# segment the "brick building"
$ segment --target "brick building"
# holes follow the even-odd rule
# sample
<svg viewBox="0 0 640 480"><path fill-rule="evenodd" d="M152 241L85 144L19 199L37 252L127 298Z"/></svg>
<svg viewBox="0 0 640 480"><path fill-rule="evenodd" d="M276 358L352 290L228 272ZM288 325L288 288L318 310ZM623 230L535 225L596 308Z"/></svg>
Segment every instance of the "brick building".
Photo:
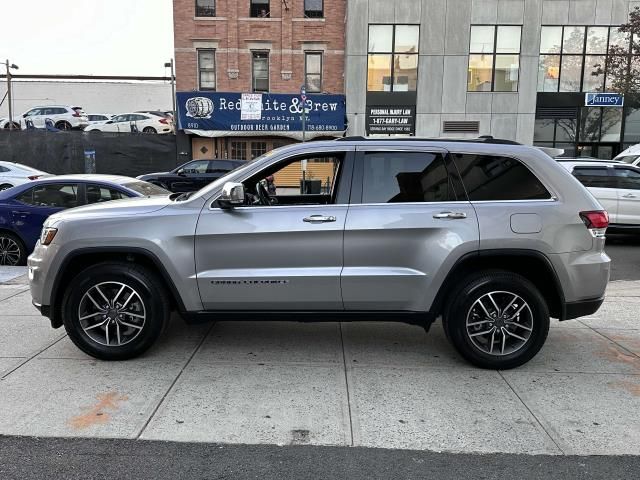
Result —
<svg viewBox="0 0 640 480"><path fill-rule="evenodd" d="M174 0L174 28L177 90L183 92L198 92L205 95L210 92L262 93L266 97L271 94L299 94L301 85L305 85L308 96L320 98L322 94L342 94L344 90L344 37L346 2L342 0ZM184 129L191 137L193 157L243 158L250 159L275 147L301 139L300 132L242 132L241 137L229 132Z"/></svg>

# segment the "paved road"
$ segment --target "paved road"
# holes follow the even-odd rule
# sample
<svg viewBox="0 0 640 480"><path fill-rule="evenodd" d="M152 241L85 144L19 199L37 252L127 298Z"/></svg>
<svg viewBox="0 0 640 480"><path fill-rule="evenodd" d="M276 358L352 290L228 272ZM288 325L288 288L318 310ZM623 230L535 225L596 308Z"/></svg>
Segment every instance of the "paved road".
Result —
<svg viewBox="0 0 640 480"><path fill-rule="evenodd" d="M607 234L607 240L606 251L612 259L612 269L611 280L640 280L640 235L615 235Z"/></svg>
<svg viewBox="0 0 640 480"><path fill-rule="evenodd" d="M114 479L190 479L262 479L292 480L343 479L357 480L382 479L435 479L439 480L492 479L550 480L630 479L636 478L640 467L640 457L620 457L602 456L592 457L496 454L477 455L467 454L437 453L425 451L311 446L231 445L91 439L46 439L15 437L0 437L0 477L4 480L39 480L43 478L71 480Z"/></svg>

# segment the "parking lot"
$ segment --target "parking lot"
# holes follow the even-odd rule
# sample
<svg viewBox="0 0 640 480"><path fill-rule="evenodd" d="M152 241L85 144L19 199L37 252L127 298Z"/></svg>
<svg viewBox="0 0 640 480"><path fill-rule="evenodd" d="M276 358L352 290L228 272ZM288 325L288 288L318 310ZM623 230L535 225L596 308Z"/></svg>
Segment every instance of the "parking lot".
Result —
<svg viewBox="0 0 640 480"><path fill-rule="evenodd" d="M146 439L249 444L361 446L458 452L487 452L595 455L640 454L640 330L637 313L640 302L640 255L635 241L624 237L611 241L608 250L615 263L605 306L594 316L564 323L553 322L547 343L535 359L519 369L500 372L479 370L463 362L446 341L439 323L427 335L418 327L389 323L330 323L226 322L188 327L176 316L162 342L138 360L116 363L99 362L79 352L61 330L53 330L31 305L24 267L3 267L0 271L0 406L0 434L11 435Z"/></svg>

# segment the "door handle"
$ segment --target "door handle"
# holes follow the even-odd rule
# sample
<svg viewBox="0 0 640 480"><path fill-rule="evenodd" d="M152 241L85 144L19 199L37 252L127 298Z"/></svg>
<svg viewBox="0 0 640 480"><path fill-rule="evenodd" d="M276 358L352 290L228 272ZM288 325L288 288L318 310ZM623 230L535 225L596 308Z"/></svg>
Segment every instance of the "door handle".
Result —
<svg viewBox="0 0 640 480"><path fill-rule="evenodd" d="M31 212L25 211L12 211L12 214L21 218L26 218L30 213Z"/></svg>
<svg viewBox="0 0 640 480"><path fill-rule="evenodd" d="M433 215L434 220L435 219L463 219L467 218L467 217L466 213L462 212L443 212Z"/></svg>
<svg viewBox="0 0 640 480"><path fill-rule="evenodd" d="M336 217L334 216L316 215L312 215L304 218L303 221L309 223L319 223L334 222L336 221Z"/></svg>
<svg viewBox="0 0 640 480"><path fill-rule="evenodd" d="M636 195L634 194L629 193L624 195L623 194L623 198L636 198Z"/></svg>

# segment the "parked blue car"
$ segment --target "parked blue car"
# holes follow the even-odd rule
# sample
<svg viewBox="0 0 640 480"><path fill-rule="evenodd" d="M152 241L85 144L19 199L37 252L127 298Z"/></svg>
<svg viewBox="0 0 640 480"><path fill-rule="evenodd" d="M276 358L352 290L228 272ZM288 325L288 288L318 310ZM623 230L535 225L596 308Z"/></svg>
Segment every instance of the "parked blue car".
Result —
<svg viewBox="0 0 640 480"><path fill-rule="evenodd" d="M172 193L156 185L129 177L105 175L64 175L33 181L0 192L0 265L22 265L26 263L26 258L33 250L40 235L43 223L51 215L62 210L84 205L126 198L159 195L168 195Z"/></svg>

